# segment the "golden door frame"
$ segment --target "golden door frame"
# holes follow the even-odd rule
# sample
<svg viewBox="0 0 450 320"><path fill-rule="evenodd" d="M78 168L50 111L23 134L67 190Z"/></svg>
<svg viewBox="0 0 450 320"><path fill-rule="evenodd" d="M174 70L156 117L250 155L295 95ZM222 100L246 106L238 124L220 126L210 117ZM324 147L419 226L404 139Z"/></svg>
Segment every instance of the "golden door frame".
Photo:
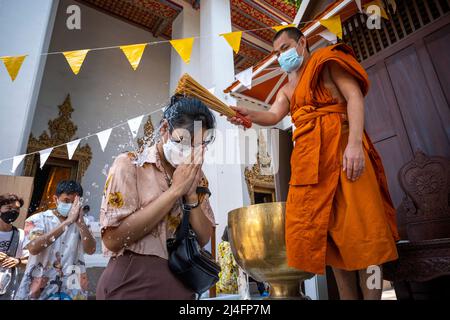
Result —
<svg viewBox="0 0 450 320"><path fill-rule="evenodd" d="M271 171L270 169L272 160L267 150L267 143L264 135L261 130L258 135L258 151L256 157L256 163L250 168L246 167L244 172L249 195L250 199L252 205L255 204L255 193L259 192L260 193L271 194L273 202L277 201L276 200L275 183L273 174L266 174Z"/></svg>
<svg viewBox="0 0 450 320"><path fill-rule="evenodd" d="M245 168L245 177L249 195L250 199L252 205L255 204L255 192L258 192L272 194L272 198L274 202L276 201L275 184L273 175L266 175L261 173L259 152L257 158L257 163L250 168Z"/></svg>

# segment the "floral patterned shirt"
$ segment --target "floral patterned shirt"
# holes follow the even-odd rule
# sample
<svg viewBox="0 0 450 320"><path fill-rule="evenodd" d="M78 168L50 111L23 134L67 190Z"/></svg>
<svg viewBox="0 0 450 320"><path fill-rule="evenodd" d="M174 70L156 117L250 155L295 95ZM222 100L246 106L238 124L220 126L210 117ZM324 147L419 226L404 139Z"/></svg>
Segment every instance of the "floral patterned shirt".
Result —
<svg viewBox="0 0 450 320"><path fill-rule="evenodd" d="M16 300L86 300L88 296L88 281L84 259L84 253L80 231L75 223L67 227L63 234L55 240L52 244L37 255L30 254L25 272L18 290L14 298ZM25 234L24 247L26 248L29 243L38 237L50 232L60 225L60 221L53 213L51 209L47 211L35 214L28 218L25 222ZM89 223L88 218L84 217L86 225L89 227Z"/></svg>
<svg viewBox="0 0 450 320"><path fill-rule="evenodd" d="M125 153L118 156L111 167L105 185L100 215L100 224L102 229L109 227L116 227L120 225L123 219L131 215L138 210L148 205L163 194L169 187L164 169L160 161L158 150L155 144L144 151L140 156L144 157L143 165L137 164L136 153ZM180 202L176 203L170 211L151 232L138 241L129 245L127 250L144 255L154 255L168 260L166 240L173 237L181 221L182 213ZM213 226L215 225L214 215L207 196L203 194L199 196L202 210ZM114 253L107 249L102 242L104 256L117 256L123 254L124 250ZM204 186L209 185L204 175L199 185Z"/></svg>

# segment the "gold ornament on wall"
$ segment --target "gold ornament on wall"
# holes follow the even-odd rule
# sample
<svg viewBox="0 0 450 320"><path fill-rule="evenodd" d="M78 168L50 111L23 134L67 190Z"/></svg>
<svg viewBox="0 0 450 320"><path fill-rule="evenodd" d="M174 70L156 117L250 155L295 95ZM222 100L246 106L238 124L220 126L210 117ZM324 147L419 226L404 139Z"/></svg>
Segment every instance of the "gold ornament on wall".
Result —
<svg viewBox="0 0 450 320"><path fill-rule="evenodd" d="M245 168L245 177L248 190L251 202L251 204L255 204L255 192L271 193L274 201L275 201L275 187L274 176L271 171L271 158L267 150L267 143L265 138L260 129L258 140L258 146L257 161L250 169L249 167Z"/></svg>
<svg viewBox="0 0 450 320"><path fill-rule="evenodd" d="M59 113L58 117L48 122L48 128L49 134L46 129L37 139L31 132L27 148L27 153L37 152L49 148L70 142L77 139L75 136L78 128L72 121L71 116L74 110L71 104L70 94L68 94L63 104L59 106ZM78 147L73 156L72 159L78 163L77 170L76 179L79 180L83 177L92 159L92 153L91 148L87 143L86 145ZM35 176L38 166L39 153L27 156L25 159L24 176ZM68 154L66 145L52 149L51 158L68 159Z"/></svg>
<svg viewBox="0 0 450 320"><path fill-rule="evenodd" d="M152 122L151 116L148 116L146 123L144 125L144 136L140 138L137 140L138 146L138 152L142 151L145 145L149 145L151 142L152 137L154 130L154 128Z"/></svg>

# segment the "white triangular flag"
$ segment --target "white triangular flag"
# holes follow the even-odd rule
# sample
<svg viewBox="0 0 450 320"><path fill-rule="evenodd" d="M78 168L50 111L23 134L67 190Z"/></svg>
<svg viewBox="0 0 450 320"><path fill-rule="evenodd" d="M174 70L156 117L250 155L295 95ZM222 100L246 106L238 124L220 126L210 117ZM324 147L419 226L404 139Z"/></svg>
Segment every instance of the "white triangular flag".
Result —
<svg viewBox="0 0 450 320"><path fill-rule="evenodd" d="M27 155L21 155L13 157L13 161L12 168L11 172L14 174L17 168L25 157Z"/></svg>
<svg viewBox="0 0 450 320"><path fill-rule="evenodd" d="M100 146L101 144L102 151L104 151L109 139L110 135L112 131L112 128L108 129L107 129L98 133L97 132L97 136L99 140Z"/></svg>
<svg viewBox="0 0 450 320"><path fill-rule="evenodd" d="M214 95L215 93L215 87L211 87L213 88L209 88L208 91L212 94Z"/></svg>
<svg viewBox="0 0 450 320"><path fill-rule="evenodd" d="M362 10L361 0L355 0L355 1L360 12L364 12Z"/></svg>
<svg viewBox="0 0 450 320"><path fill-rule="evenodd" d="M337 35L333 33L328 30L325 30L318 34L326 40L333 43L333 44L337 42Z"/></svg>
<svg viewBox="0 0 450 320"><path fill-rule="evenodd" d="M70 141L72 142L67 143L68 157L71 160L81 140L82 139L77 139L79 140Z"/></svg>
<svg viewBox="0 0 450 320"><path fill-rule="evenodd" d="M144 116L143 115L129 120L128 119L128 124L131 132L133 136L133 138L136 138L137 135Z"/></svg>
<svg viewBox="0 0 450 320"><path fill-rule="evenodd" d="M237 81L238 79L241 83L243 85L249 89L251 89L252 85L253 67L251 67L241 72L235 76Z"/></svg>
<svg viewBox="0 0 450 320"><path fill-rule="evenodd" d="M49 157L53 149L54 148L50 148L43 150L39 151L40 155L40 169L42 169Z"/></svg>

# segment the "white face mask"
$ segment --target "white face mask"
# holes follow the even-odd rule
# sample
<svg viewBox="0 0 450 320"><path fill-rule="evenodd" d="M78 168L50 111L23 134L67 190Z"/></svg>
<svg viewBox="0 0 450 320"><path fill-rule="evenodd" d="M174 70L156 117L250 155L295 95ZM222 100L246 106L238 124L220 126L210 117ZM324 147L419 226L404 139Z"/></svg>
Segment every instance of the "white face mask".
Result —
<svg viewBox="0 0 450 320"><path fill-rule="evenodd" d="M72 207L72 203L67 203L59 202L58 200L57 209L57 210L60 215L64 217L67 217Z"/></svg>
<svg viewBox="0 0 450 320"><path fill-rule="evenodd" d="M190 146L175 142L170 139L169 138L167 142L163 144L163 150L165 158L172 166L176 168L179 165L184 162L186 158L190 155L191 151L191 147Z"/></svg>

